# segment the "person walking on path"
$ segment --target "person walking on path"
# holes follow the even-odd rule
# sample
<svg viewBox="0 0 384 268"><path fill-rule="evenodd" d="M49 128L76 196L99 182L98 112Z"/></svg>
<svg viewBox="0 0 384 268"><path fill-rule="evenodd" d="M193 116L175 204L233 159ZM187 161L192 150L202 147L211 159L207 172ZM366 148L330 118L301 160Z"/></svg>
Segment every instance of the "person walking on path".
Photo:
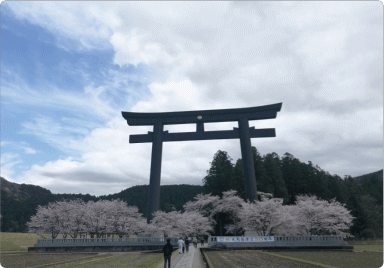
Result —
<svg viewBox="0 0 384 268"><path fill-rule="evenodd" d="M200 239L201 245L202 246L204 246L204 238L202 238Z"/></svg>
<svg viewBox="0 0 384 268"><path fill-rule="evenodd" d="M185 241L186 252L190 251L189 250L189 243L190 243L187 237Z"/></svg>
<svg viewBox="0 0 384 268"><path fill-rule="evenodd" d="M185 251L185 241L183 239L183 247L182 250L184 254Z"/></svg>
<svg viewBox="0 0 384 268"><path fill-rule="evenodd" d="M193 241L194 247L197 248L197 238L195 237L194 236Z"/></svg>
<svg viewBox="0 0 384 268"><path fill-rule="evenodd" d="M165 244L162 251L164 252L164 268L166 268L166 265L168 261L168 268L172 267L171 266L171 256L173 251L173 247L170 243L170 239L168 237L167 242L166 246Z"/></svg>
<svg viewBox="0 0 384 268"><path fill-rule="evenodd" d="M178 240L179 252L179 253L183 253L183 246L184 242L180 236L180 239Z"/></svg>

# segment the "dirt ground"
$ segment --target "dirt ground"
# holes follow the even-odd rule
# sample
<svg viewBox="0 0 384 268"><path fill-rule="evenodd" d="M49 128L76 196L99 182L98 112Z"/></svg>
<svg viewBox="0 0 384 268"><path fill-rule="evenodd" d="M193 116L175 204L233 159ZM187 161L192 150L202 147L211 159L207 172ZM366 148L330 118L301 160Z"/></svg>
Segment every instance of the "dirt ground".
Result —
<svg viewBox="0 0 384 268"><path fill-rule="evenodd" d="M263 253L252 250L253 251L229 251L217 252L213 251L209 252L205 252L214 267L227 268L287 268L314 268L319 266L312 265L299 262L268 255Z"/></svg>

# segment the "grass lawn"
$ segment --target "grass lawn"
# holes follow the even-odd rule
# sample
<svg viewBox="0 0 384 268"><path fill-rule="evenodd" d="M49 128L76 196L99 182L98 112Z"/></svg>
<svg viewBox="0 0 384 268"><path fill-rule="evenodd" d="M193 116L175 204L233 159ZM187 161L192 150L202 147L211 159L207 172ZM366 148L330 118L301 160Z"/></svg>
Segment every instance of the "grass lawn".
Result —
<svg viewBox="0 0 384 268"><path fill-rule="evenodd" d="M352 245L353 246L355 250L379 250L383 251L383 240L373 240L369 241L354 241L348 242L348 245Z"/></svg>
<svg viewBox="0 0 384 268"><path fill-rule="evenodd" d="M76 252L70 253L45 253L27 252L28 247L33 247L36 243L38 239L43 239L36 234L18 233L9 233L5 232L0 234L0 241L1 249L0 262L3 267L17 268L30 267L66 267L144 267L153 268L160 265L164 261L162 253L152 254L143 254L139 252L133 252L123 253L119 252L94 254L80 253Z"/></svg>
<svg viewBox="0 0 384 268"><path fill-rule="evenodd" d="M141 267L144 268L153 268L158 266L164 261L163 253L143 254L139 252L130 252L126 253L115 255L113 257L95 261L90 261L71 266L67 266L73 268L106 268L104 267L113 268L122 268L126 267L137 268Z"/></svg>
<svg viewBox="0 0 384 268"><path fill-rule="evenodd" d="M1 250L6 251L10 250L12 251L16 250L17 251L27 251L28 247L32 247L37 243L37 239L43 239L43 238L36 234L21 233L1 232L0 235ZM56 238L62 238L61 234ZM14 246L18 246L22 249L18 249L18 248ZM3 241L9 241L7 242L3 243L5 242Z"/></svg>
<svg viewBox="0 0 384 268"><path fill-rule="evenodd" d="M75 260L96 258L100 257L96 254L73 253L67 254L69 253L30 253L26 252L14 253L3 253L2 251L0 260L2 267L11 268L15 268L34 267L38 266L49 267L53 267L53 264L61 264L71 262ZM109 255L105 254L101 257L106 257Z"/></svg>
<svg viewBox="0 0 384 268"><path fill-rule="evenodd" d="M354 249L357 250L368 250L383 251L383 245L353 245Z"/></svg>
<svg viewBox="0 0 384 268"><path fill-rule="evenodd" d="M378 244L383 245L383 240L365 240L360 241L347 241L348 245L380 245Z"/></svg>
<svg viewBox="0 0 384 268"><path fill-rule="evenodd" d="M20 247L21 246L16 245L12 242L11 241L7 241L3 240L0 245L1 245L0 249L2 250L0 251L24 251L26 250Z"/></svg>
<svg viewBox="0 0 384 268"><path fill-rule="evenodd" d="M245 267L249 268L254 267L277 268L282 267L295 267L300 268L304 267L345 268L377 268L383 266L383 253L378 251L374 252L367 251L365 252L352 252L330 251L304 252L281 251L277 252L265 252L253 250L239 250L235 251L217 251L205 252L206 255L215 268Z"/></svg>
<svg viewBox="0 0 384 268"><path fill-rule="evenodd" d="M278 257L267 254L257 250L238 250L234 251L211 251L205 252L207 258L212 265L216 268L223 268L244 267L251 268L255 267L272 268L314 268L319 266L314 265L291 260Z"/></svg>
<svg viewBox="0 0 384 268"><path fill-rule="evenodd" d="M0 235L1 250L13 250L15 249L9 249L13 247L12 245L8 243L3 243L6 241L10 242L15 245L21 248L21 250L27 251L28 247L32 247L37 241L37 239L42 239L41 237L35 234L19 233L15 233L1 232Z"/></svg>
<svg viewBox="0 0 384 268"><path fill-rule="evenodd" d="M321 252L280 252L272 253L281 256L291 257L304 260L317 262L323 264L343 268L377 268L383 265L383 252L372 252L368 251L362 252L340 252L325 251Z"/></svg>
<svg viewBox="0 0 384 268"><path fill-rule="evenodd" d="M11 268L23 268L32 267L36 268L51 267L60 268L64 267L81 268L113 267L120 268L126 267L135 268L154 268L160 265L164 261L163 257L163 253L156 253L146 254L139 252L130 252L124 253L120 252L100 253L54 253L16 252L11 253L1 253L0 262L2 267Z"/></svg>

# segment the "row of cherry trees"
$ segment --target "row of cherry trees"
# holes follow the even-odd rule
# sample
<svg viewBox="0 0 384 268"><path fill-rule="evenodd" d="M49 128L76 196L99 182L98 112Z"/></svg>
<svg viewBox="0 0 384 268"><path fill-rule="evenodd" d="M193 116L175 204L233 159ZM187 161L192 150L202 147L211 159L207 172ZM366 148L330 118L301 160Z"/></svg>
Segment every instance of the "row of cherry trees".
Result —
<svg viewBox="0 0 384 268"><path fill-rule="evenodd" d="M151 224L147 224L146 220L139 211L137 207L128 206L125 202L118 200L109 201L105 200L96 202L91 201L86 203L81 200L73 200L50 203L46 206L38 206L36 215L32 216L27 225L30 233L36 233L45 239L47 234L54 239L60 234L65 238L69 237L74 238L83 235L89 235L93 238L98 238L112 235L116 235L120 237L127 237L132 235L147 234L152 234L156 236L178 237L188 235L200 236L201 235L207 235L212 229L211 223L208 218L195 211L181 213L177 211L166 213L161 211L157 211Z"/></svg>
<svg viewBox="0 0 384 268"><path fill-rule="evenodd" d="M29 232L36 233L45 238L44 235L49 234L54 240L60 233L65 239L69 236L76 239L79 235L88 234L92 237L99 238L107 234L115 234L121 237L138 233L143 232L145 220L138 211L137 207L128 206L125 202L118 200L109 201L105 200L96 202L90 201L86 203L78 198L77 200L65 201L50 203L46 206L38 206L36 215L31 217L31 219L27 224Z"/></svg>
<svg viewBox="0 0 384 268"><path fill-rule="evenodd" d="M27 224L29 232L36 233L43 237L47 233L54 239L60 234L64 237L76 238L80 235L86 234L97 238L109 235L117 235L121 237L142 234L150 234L161 237L199 236L206 235L213 232L213 228L219 220L219 215L226 215L231 223L224 226L228 235L239 235L246 231L256 232L260 235L337 235L350 236L347 231L352 224L353 218L345 206L334 199L330 202L319 199L315 196L297 196L296 204L283 206L283 199L274 197L270 194L260 193L261 200L254 203L246 202L236 195L236 191L231 190L223 193L223 197L201 194L196 196L194 201L190 201L184 205L185 212L173 211L168 213L157 210L151 223L147 224L145 219L138 211L137 207L129 206L121 200L90 202L86 203L80 200L64 201L51 203L46 206L39 206L36 213Z"/></svg>
<svg viewBox="0 0 384 268"><path fill-rule="evenodd" d="M257 192L261 195L261 200L254 203L246 202L236 195L236 191L231 190L223 193L222 198L208 194L205 195L201 194L195 197L195 201L187 203L184 207L186 211L197 211L209 218L211 223L218 222L220 213L226 214L230 223L225 226L227 234L237 235L241 234L245 231L256 233L260 235L341 235L345 237L351 236L348 232L352 224L353 217L343 204L333 199L329 202L324 200L320 200L315 196L296 196L296 201L294 205L287 205L283 206L283 198L273 198L272 194Z"/></svg>

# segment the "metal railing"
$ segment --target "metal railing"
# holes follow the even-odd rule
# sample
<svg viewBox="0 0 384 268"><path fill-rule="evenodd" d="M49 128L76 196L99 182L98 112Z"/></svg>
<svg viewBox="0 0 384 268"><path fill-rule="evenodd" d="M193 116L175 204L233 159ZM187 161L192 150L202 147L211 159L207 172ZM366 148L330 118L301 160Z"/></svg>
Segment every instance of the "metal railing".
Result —
<svg viewBox="0 0 384 268"><path fill-rule="evenodd" d="M348 243L344 241L343 236L334 236L330 235L328 236L260 236L238 237L222 237L210 236L208 240L208 246L222 245L233 246L238 246L243 244L249 246L261 246L259 247L268 246L329 246L343 246Z"/></svg>
<svg viewBox="0 0 384 268"><path fill-rule="evenodd" d="M72 245L81 246L100 246L109 245L113 246L126 245L161 245L166 243L168 238L164 237L159 238L143 237L138 238L84 238L50 239L38 239L35 246L45 246L43 247L52 246L65 246L69 245L74 246ZM171 238L171 244L177 244L178 238Z"/></svg>

